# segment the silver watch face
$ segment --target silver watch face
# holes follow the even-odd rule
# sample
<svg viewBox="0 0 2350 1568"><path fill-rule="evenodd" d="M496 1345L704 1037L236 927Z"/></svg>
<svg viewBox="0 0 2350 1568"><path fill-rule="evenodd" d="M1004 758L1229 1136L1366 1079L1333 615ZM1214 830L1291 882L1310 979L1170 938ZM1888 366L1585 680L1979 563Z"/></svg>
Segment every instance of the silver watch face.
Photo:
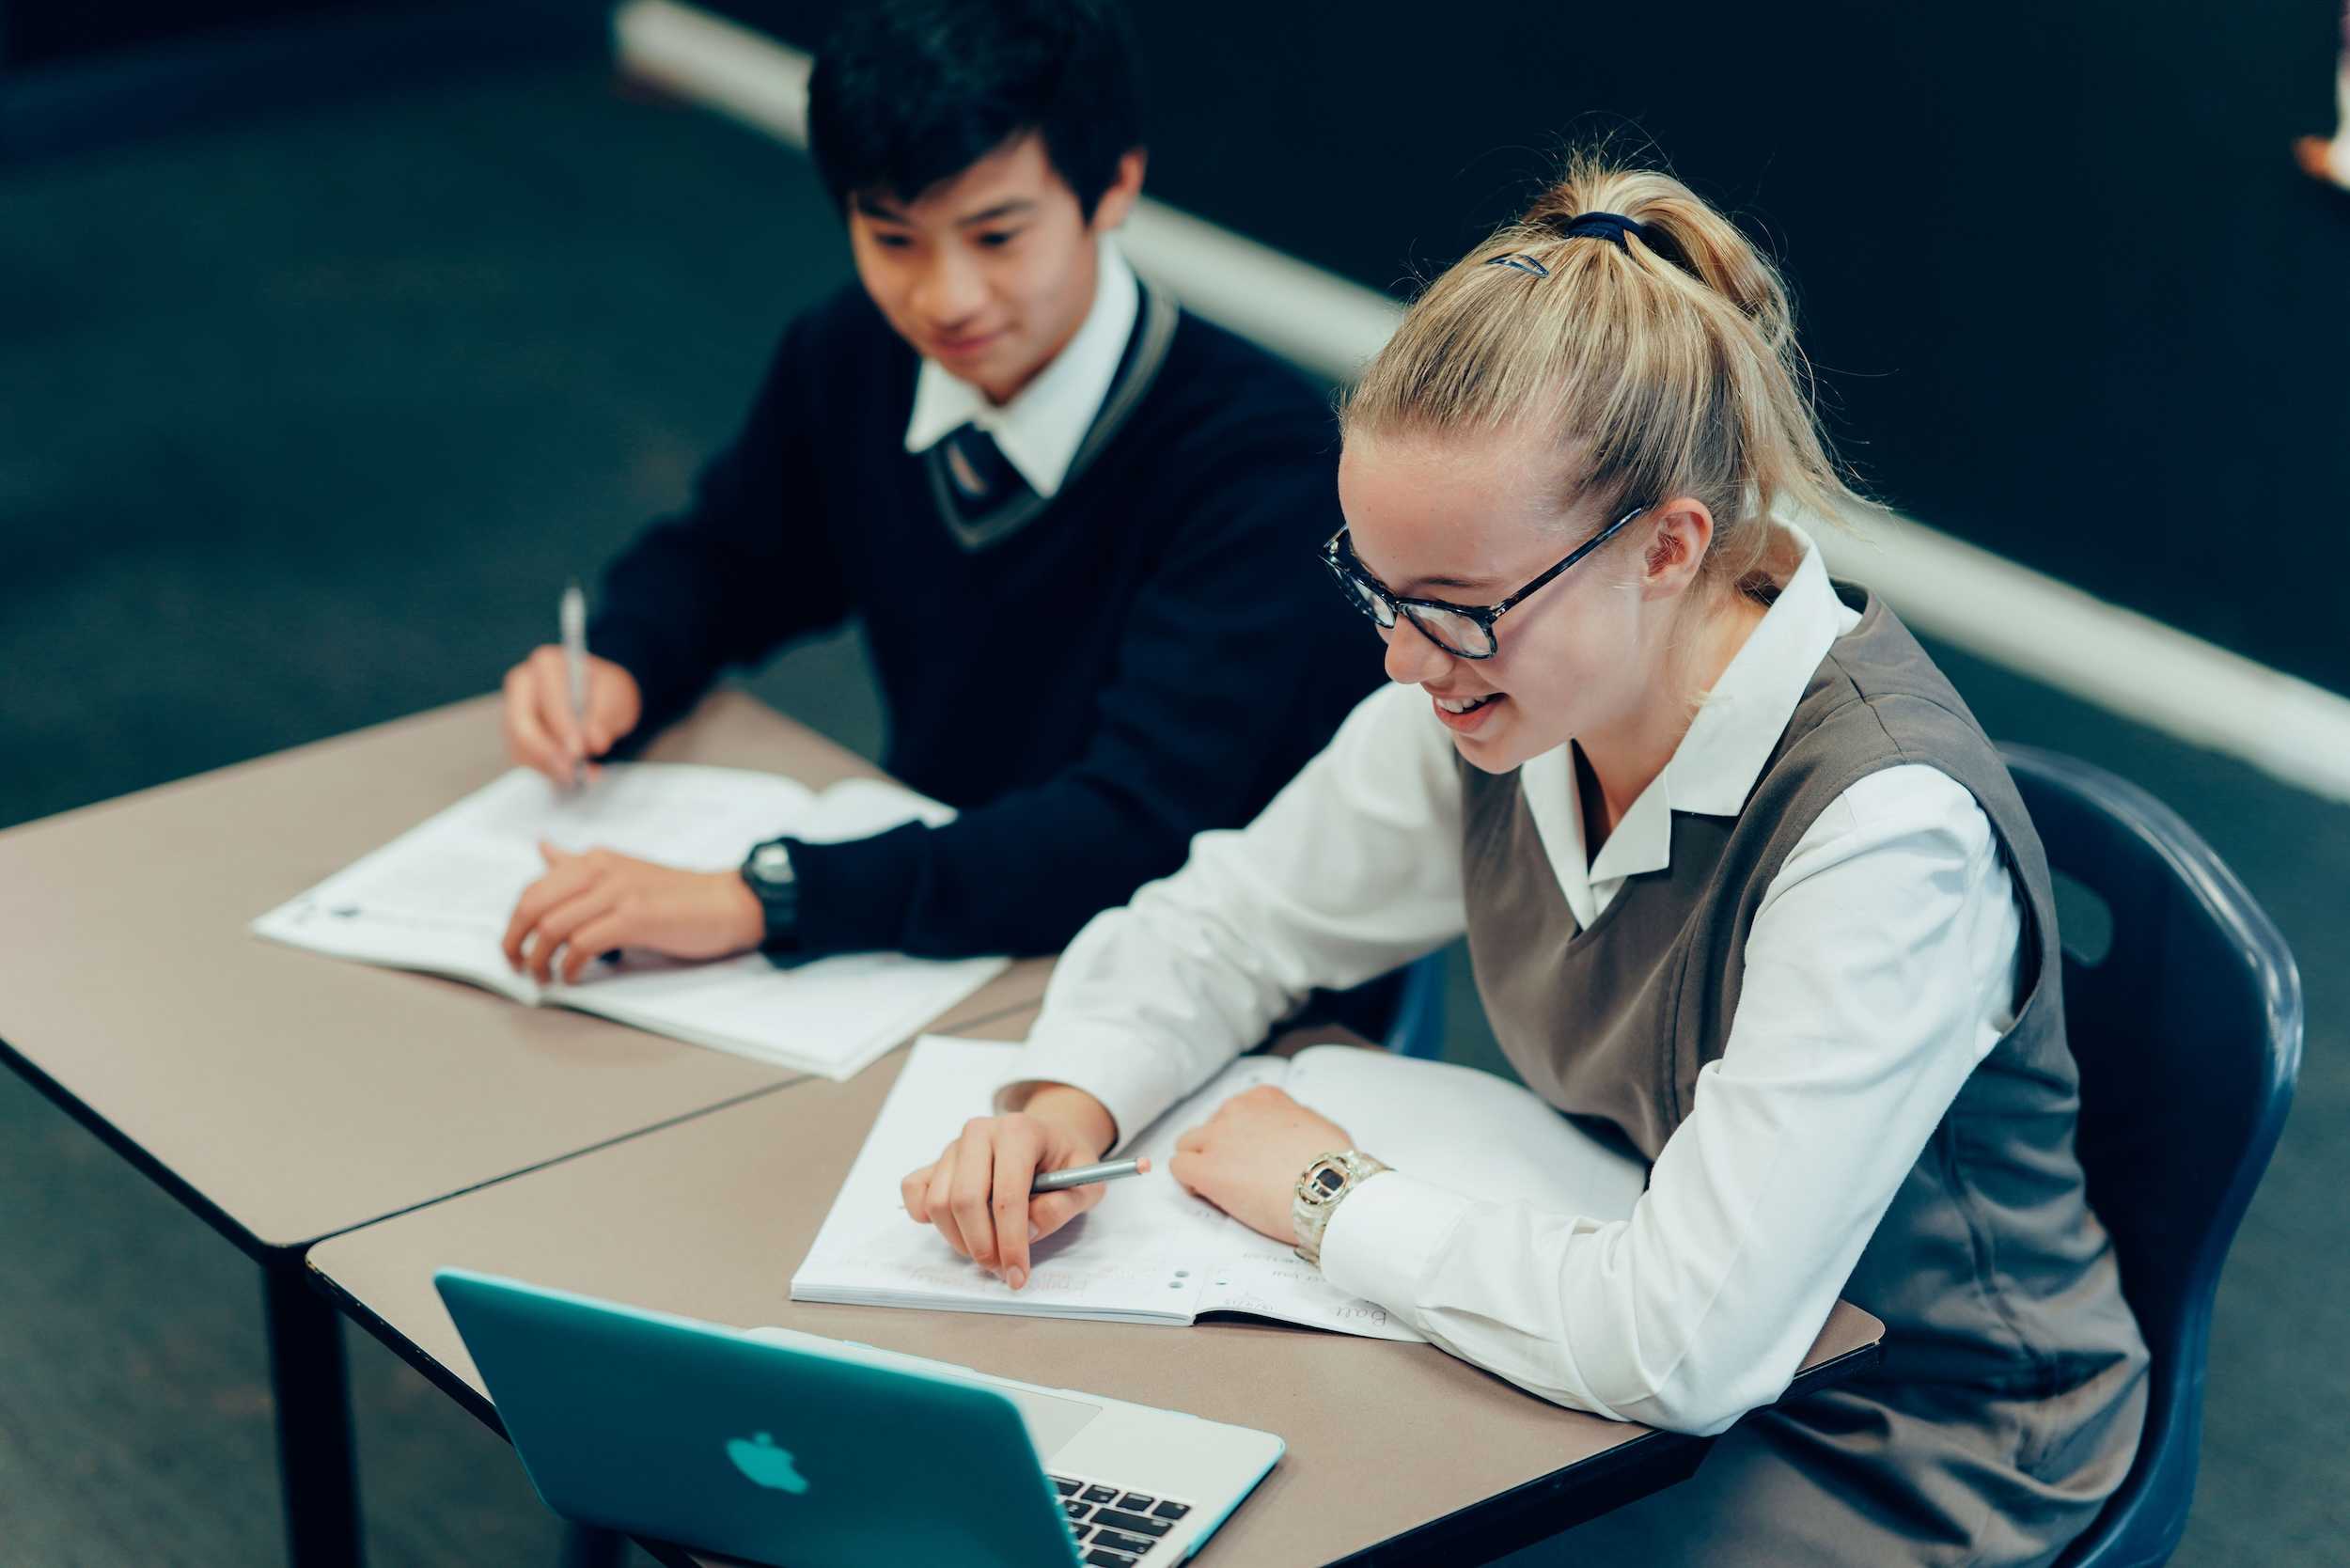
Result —
<svg viewBox="0 0 2350 1568"><path fill-rule="evenodd" d="M1331 1203L1345 1188L1350 1179L1348 1169L1334 1158L1325 1157L1316 1161L1301 1177L1296 1189L1296 1201L1313 1208Z"/></svg>
<svg viewBox="0 0 2350 1568"><path fill-rule="evenodd" d="M768 843L759 846L753 853L750 863L752 871L763 879L774 882L787 882L793 879L794 873L788 850L780 844Z"/></svg>

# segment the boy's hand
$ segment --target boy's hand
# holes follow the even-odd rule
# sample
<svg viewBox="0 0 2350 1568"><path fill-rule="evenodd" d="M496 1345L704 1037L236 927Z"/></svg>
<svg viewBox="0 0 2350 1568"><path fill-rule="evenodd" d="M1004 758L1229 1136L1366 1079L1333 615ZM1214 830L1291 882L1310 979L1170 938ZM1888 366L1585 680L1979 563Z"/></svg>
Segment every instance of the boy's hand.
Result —
<svg viewBox="0 0 2350 1568"><path fill-rule="evenodd" d="M545 984L556 970L558 950L562 980L574 983L590 962L626 946L689 960L714 959L757 948L766 933L762 906L737 871L702 872L680 870L599 849L574 855L544 842L540 849L550 870L522 893L502 943L509 964Z"/></svg>
<svg viewBox="0 0 2350 1568"><path fill-rule="evenodd" d="M569 788L584 766L591 778L596 771L588 764L634 729L641 716L641 695L635 679L621 666L592 654L587 655L588 690L584 723L574 720L571 707L567 666L561 647L543 644L508 672L504 682L503 729L510 760L542 774L561 788Z"/></svg>

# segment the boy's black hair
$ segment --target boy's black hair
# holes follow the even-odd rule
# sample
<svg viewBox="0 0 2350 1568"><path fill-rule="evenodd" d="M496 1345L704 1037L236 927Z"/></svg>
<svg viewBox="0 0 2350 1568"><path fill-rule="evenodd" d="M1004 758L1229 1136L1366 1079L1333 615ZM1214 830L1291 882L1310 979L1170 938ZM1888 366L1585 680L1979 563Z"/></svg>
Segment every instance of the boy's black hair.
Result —
<svg viewBox="0 0 2350 1568"><path fill-rule="evenodd" d="M1089 221L1126 152L1142 145L1136 54L1118 0L869 0L843 14L819 55L809 89L809 150L834 202L845 212L852 198L868 193L910 202L935 183L953 178L1020 133L1035 131L1054 169L1071 188Z"/></svg>

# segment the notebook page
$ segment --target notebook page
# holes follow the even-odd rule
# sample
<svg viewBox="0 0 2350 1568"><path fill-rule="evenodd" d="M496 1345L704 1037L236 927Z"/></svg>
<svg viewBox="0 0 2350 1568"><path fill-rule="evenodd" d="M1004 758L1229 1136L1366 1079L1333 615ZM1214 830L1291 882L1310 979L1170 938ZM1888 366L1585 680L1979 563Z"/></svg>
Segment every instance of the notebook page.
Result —
<svg viewBox="0 0 2350 1568"><path fill-rule="evenodd" d="M1588 1135L1523 1086L1478 1069L1342 1046L1315 1046L1300 1053L1292 1063L1288 1087L1292 1096L1345 1127L1360 1148L1399 1169L1475 1199L1526 1203L1538 1210L1607 1221L1628 1217L1646 1184L1646 1164Z"/></svg>
<svg viewBox="0 0 2350 1568"><path fill-rule="evenodd" d="M1284 1087L1294 1099L1339 1123L1363 1150L1396 1167L1473 1197L1523 1199L1540 1207L1611 1219L1628 1215L1645 1182L1645 1168L1591 1140L1523 1087L1473 1069L1346 1046L1319 1046L1302 1052L1291 1061ZM1375 1303L1346 1295L1286 1247L1251 1233L1213 1274L1198 1310L1247 1312L1365 1336L1415 1341L1421 1337Z"/></svg>
<svg viewBox="0 0 2350 1568"><path fill-rule="evenodd" d="M843 1081L972 994L1008 966L1009 959L991 957L934 962L895 953L845 954L783 967L756 953L710 964L684 964L632 952L569 987L554 987L549 996L569 1005L691 1042ZM791 822L766 829L749 842L788 832L812 843L868 837L912 820L939 825L953 819L954 809L886 779L850 779L807 798ZM725 865L739 865L748 844L734 849Z"/></svg>
<svg viewBox="0 0 2350 1568"><path fill-rule="evenodd" d="M1421 1336L1396 1321L1380 1306L1355 1298L1330 1285L1314 1267L1297 1256L1291 1242L1266 1237L1201 1199L1186 1195L1168 1174L1163 1190L1168 1200L1161 1206L1154 1222L1196 1235L1198 1253L1209 1262L1197 1311L1235 1311L1370 1337L1417 1341ZM1201 1089L1167 1111L1121 1152L1126 1156L1151 1155L1154 1175L1112 1186L1136 1185L1167 1171L1181 1136L1209 1120L1229 1098L1263 1084L1288 1088L1294 1065L1283 1058L1241 1057Z"/></svg>
<svg viewBox="0 0 2350 1568"><path fill-rule="evenodd" d="M933 1227L913 1223L902 1206L900 1183L907 1173L934 1160L969 1117L986 1112L994 1089L1016 1075L1022 1045L927 1036L917 1041L790 1290L792 1300L1076 1318L1188 1323L1205 1275L1199 1239L1215 1228L1184 1211L1195 1203L1157 1166L1152 1174L1106 1184L1102 1203L1035 1247L1029 1282L1017 1294L948 1247Z"/></svg>
<svg viewBox="0 0 2350 1568"><path fill-rule="evenodd" d="M846 954L783 968L758 952L709 963L684 964L630 952L574 985L551 987L548 999L685 1041L841 1081L851 1076L987 983L1006 966L1002 958L928 962L892 953Z"/></svg>
<svg viewBox="0 0 2350 1568"><path fill-rule="evenodd" d="M810 842L837 842L870 836L916 819L936 827L953 820L955 809L893 781L876 778L851 778L837 782L815 795L795 836Z"/></svg>
<svg viewBox="0 0 2350 1568"><path fill-rule="evenodd" d="M546 869L537 847L541 839L573 850L606 845L629 854L703 870L738 862L749 845L807 810L812 796L797 782L770 775L686 765L614 764L596 784L563 792L531 771L517 768L253 922L256 934L337 956L452 975L526 1002L539 999L539 986L509 969L497 947L520 893Z"/></svg>

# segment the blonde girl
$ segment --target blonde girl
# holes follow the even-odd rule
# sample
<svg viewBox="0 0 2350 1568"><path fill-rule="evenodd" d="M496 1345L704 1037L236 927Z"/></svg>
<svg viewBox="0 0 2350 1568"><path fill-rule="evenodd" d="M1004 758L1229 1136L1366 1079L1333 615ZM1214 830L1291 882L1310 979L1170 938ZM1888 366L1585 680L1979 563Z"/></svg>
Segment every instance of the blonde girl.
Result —
<svg viewBox="0 0 2350 1568"><path fill-rule="evenodd" d="M1343 592L1377 624L1389 681L1250 827L1198 837L1185 869L1091 923L1061 960L1017 1081L903 1186L910 1215L1020 1289L1031 1244L1098 1199L1100 1187L1032 1197L1032 1173L1099 1158L1258 1040L1309 987L1354 984L1465 933L1486 1011L1517 1074L1560 1110L1608 1123L1653 1164L1629 1221L1538 1211L1511 1191L1453 1191L1355 1147L1346 1131L1273 1090L1241 1095L1181 1140L1176 1179L1460 1356L1560 1404L1722 1438L1691 1482L1585 1528L1606 1560L1724 1564L2044 1564L2087 1525L2129 1467L2143 1418L2146 1354L2073 1152L2076 1076L2064 1034L2055 920L2044 853L2007 773L1966 705L1882 600L1828 575L1798 520L1851 504L1815 426L1780 278L1736 227L1667 175L1582 156L1531 210L1443 274L1416 304L1345 404L1340 496L1348 526L1325 550ZM1861 1382L1774 1405L1840 1294L1886 1320L1883 1366ZM1281 682L1282 650L1265 647L1262 680Z"/></svg>

